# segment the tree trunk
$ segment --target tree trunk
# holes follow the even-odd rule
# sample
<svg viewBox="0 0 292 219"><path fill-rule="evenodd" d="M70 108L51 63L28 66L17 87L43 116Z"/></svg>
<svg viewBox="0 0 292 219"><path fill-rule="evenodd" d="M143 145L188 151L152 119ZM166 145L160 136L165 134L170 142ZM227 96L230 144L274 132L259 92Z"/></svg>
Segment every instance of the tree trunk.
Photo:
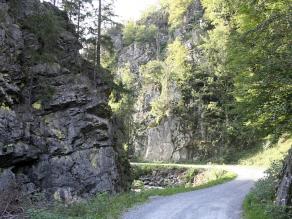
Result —
<svg viewBox="0 0 292 219"><path fill-rule="evenodd" d="M80 38L80 26L81 12L81 0L79 0L78 3L78 10L77 25L77 37L79 41Z"/></svg>
<svg viewBox="0 0 292 219"><path fill-rule="evenodd" d="M97 38L96 55L96 60L97 70L100 70L101 66L101 33L102 17L102 4L101 0L99 0L98 17L98 33Z"/></svg>
<svg viewBox="0 0 292 219"><path fill-rule="evenodd" d="M97 47L96 49L97 45L97 39L95 43L94 54L94 76L93 74L94 78L93 77L94 84L96 84L97 70Z"/></svg>

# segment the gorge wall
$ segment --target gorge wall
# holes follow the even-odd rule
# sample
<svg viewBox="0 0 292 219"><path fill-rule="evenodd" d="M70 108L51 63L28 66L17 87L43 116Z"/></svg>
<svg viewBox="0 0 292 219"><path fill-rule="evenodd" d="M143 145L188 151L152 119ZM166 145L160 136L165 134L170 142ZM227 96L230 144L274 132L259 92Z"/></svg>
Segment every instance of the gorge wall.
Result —
<svg viewBox="0 0 292 219"><path fill-rule="evenodd" d="M214 73L207 69L203 70L199 70L196 76L195 69L207 62L203 54L201 46L203 40L211 26L204 18L204 10L199 0L189 2L191 2L181 20L181 24L174 27L171 26L168 12L163 8L155 11L149 14L137 22L137 26L156 29L155 34L143 41L133 40L130 43L126 41L122 30L118 28L110 32L116 52L117 60L117 75L126 68L130 71L134 79L135 101L133 119L135 126L135 130L131 137L131 142L133 149L133 157L138 160L159 161L193 161L201 159L207 159L220 153L226 143L224 136L224 128L222 128L228 119L222 108L222 100L221 96L224 89L220 84L220 80ZM193 75L189 82L188 86L197 92L191 95L191 91L184 91L182 86L179 85L177 80L171 78L166 80L167 72L160 79L154 75L159 71L159 65L165 72L169 71L166 61L168 47L178 39L184 47L188 51L188 55L187 59L194 70ZM163 99L170 99L165 113L159 117L153 115L153 103ZM147 80L143 72L143 68L152 65L153 73L151 80ZM185 98L188 92L190 97Z"/></svg>
<svg viewBox="0 0 292 219"><path fill-rule="evenodd" d="M43 192L50 198L69 201L90 196L100 192L108 192L113 193L125 190L127 186L127 162L122 156L121 150L115 146L112 138L111 111L108 105L108 97L110 93L110 87L103 79L105 72L98 72L97 80L93 81L94 68L80 56L79 51L81 46L77 39L74 26L69 21L65 13L48 3L41 3L37 0L0 0L0 166L1 170L0 185L0 193L6 192L5 186L15 182L21 186L21 190L27 194Z"/></svg>

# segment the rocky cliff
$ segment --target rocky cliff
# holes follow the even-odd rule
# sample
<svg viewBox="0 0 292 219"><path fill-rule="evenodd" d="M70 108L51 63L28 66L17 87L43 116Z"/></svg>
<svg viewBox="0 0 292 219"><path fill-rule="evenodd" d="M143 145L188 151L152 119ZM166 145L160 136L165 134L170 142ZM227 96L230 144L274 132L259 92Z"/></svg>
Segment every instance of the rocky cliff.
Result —
<svg viewBox="0 0 292 219"><path fill-rule="evenodd" d="M81 197L87 197L100 192L109 192L113 193L124 190L127 184L127 179L123 178L127 170L121 166L124 161L118 148L114 146L111 131L111 113L108 103L108 97L110 93L110 87L103 79L105 72L98 72L97 80L93 81L95 69L78 54L81 47L77 39L73 26L69 21L65 13L47 3L41 3L37 0L0 0L0 166L3 176L0 180L0 193L4 192L5 181L9 179L20 185L22 191L29 194L42 192L46 194L48 198L71 201Z"/></svg>
<svg viewBox="0 0 292 219"><path fill-rule="evenodd" d="M159 79L160 83L145 81L140 68L152 61L163 61L166 55L168 46L178 38L189 51L189 60L194 68L204 63L204 58L200 47L210 25L204 18L204 10L201 4L200 0L195 0L187 9L184 15L180 26L173 28L169 21L169 14L162 8L148 15L136 23L139 25L144 25L147 27L156 26L157 32L153 39L143 42L133 42L129 45L123 41L122 31L111 34L117 54L117 66L119 70L127 64L135 78L137 94L133 118L136 125L135 132L132 137L134 152L134 156L140 160L159 161L188 161L207 158L215 154L219 154L224 145L221 125L225 123L225 115L221 113L210 113L210 105L220 105L219 89L224 90L217 85L206 85L211 81L218 84L216 76L202 71L198 77L194 78L190 85L198 91L198 98L194 96L182 107L185 112L177 112L177 110L171 110L157 122L155 117L151 114L154 102L161 96L163 92L171 99L171 102L177 105L183 100L181 87L179 87L176 81L170 81L167 88L164 92L161 85L163 79Z"/></svg>
<svg viewBox="0 0 292 219"><path fill-rule="evenodd" d="M284 163L283 169L280 175L280 180L278 188L277 187L276 203L281 206L292 206L292 151L291 149Z"/></svg>

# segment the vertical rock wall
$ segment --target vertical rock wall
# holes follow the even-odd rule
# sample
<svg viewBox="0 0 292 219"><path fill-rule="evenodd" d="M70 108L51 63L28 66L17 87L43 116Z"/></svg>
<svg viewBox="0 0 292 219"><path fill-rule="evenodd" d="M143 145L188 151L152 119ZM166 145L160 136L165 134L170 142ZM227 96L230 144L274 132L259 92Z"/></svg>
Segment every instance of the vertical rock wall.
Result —
<svg viewBox="0 0 292 219"><path fill-rule="evenodd" d="M108 103L110 88L103 79L104 72L98 72L97 80L93 81L93 67L79 56L80 45L74 32L74 27L69 21L66 15L48 3L41 4L38 0L29 0L9 1L1 0L0 5L0 167L5 173L10 172L21 186L23 191L27 193L44 192L50 198L70 201L82 197L87 197L100 192L109 192L114 193L126 189L127 183L126 175L128 170L120 166L122 162L127 163L121 156L121 151L113 145L110 124L111 113ZM31 25L39 25L41 31L47 27L57 29L50 29L47 36ZM53 23L62 24L60 29ZM50 20L53 15L54 20ZM45 37L49 37L46 42Z"/></svg>
<svg viewBox="0 0 292 219"><path fill-rule="evenodd" d="M137 125L133 139L134 156L140 160L157 161L183 161L194 160L200 156L196 153L198 139L207 139L204 130L203 122L201 122L197 129L193 130L187 127L185 119L179 114L171 113L157 124L153 125L156 119L151 115L151 103L161 95L161 91L157 84L144 83L140 70L141 66L146 64L150 61L157 60L163 60L163 55L168 44L172 43L178 36L191 52L192 59L194 66L201 61L201 49L199 48L202 38L206 33L206 23L203 18L204 12L200 0L196 0L188 9L182 25L171 32L168 21L168 14L163 10L157 11L137 23L148 26L155 25L158 29L157 37L151 42L135 42L129 45L124 45L123 41L122 30L115 31L115 34L111 34L117 54L118 60L118 69L129 64L132 72L137 80L137 89L139 92L135 106L134 121ZM174 81L169 88L169 95L173 95L173 100L178 101L181 97L181 92ZM200 112L199 105L198 110L194 110L190 116L195 120L200 120L204 115Z"/></svg>

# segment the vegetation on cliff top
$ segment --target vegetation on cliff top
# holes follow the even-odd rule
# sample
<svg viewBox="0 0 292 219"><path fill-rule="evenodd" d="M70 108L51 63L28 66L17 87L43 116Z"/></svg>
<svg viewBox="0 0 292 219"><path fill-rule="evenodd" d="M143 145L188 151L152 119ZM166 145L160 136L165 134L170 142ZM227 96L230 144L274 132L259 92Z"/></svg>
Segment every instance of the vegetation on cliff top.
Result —
<svg viewBox="0 0 292 219"><path fill-rule="evenodd" d="M161 5L166 8L169 14L169 22L172 28L176 28L177 27L183 23L183 18L186 14L188 10L188 8L192 5L193 1L191 0L161 0Z"/></svg>
<svg viewBox="0 0 292 219"><path fill-rule="evenodd" d="M125 26L123 30L123 38L125 45L129 45L135 42L142 43L152 42L156 40L155 39L157 32L157 28L156 26L152 24L148 26L147 26L143 24L138 24L134 22L130 21Z"/></svg>

